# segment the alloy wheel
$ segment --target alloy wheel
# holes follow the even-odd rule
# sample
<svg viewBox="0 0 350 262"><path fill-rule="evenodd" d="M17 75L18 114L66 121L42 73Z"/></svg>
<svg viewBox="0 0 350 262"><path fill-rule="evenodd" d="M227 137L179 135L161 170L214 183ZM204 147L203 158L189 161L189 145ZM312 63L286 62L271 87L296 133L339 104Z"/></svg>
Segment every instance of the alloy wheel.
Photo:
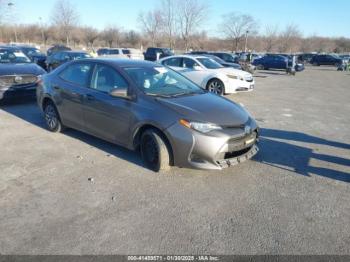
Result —
<svg viewBox="0 0 350 262"><path fill-rule="evenodd" d="M220 82L222 81L214 80L212 81L211 81L208 87L208 91L216 94L222 94L223 92L223 84Z"/></svg>
<svg viewBox="0 0 350 262"><path fill-rule="evenodd" d="M51 130L53 130L57 127L58 121L58 117L55 109L53 105L52 104L48 104L45 108L45 119L48 126Z"/></svg>

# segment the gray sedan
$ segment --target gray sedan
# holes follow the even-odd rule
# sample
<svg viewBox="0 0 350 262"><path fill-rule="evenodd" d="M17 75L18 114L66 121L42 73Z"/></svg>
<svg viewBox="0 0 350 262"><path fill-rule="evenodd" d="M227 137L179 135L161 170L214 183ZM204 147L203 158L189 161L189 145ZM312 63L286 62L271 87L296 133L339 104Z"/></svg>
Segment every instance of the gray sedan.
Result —
<svg viewBox="0 0 350 262"><path fill-rule="evenodd" d="M132 150L140 150L143 159L147 167L155 171L166 169L173 165L184 167L207 169L221 169L244 161L255 155L258 150L256 144L258 137L259 129L254 119L242 107L227 99L205 91L183 76L170 69L151 62L126 59L108 59L89 59L70 62L61 66L49 74L44 75L37 88L37 98L38 104L43 111L47 125L49 130L55 132L63 131L65 127L70 127L125 147Z"/></svg>

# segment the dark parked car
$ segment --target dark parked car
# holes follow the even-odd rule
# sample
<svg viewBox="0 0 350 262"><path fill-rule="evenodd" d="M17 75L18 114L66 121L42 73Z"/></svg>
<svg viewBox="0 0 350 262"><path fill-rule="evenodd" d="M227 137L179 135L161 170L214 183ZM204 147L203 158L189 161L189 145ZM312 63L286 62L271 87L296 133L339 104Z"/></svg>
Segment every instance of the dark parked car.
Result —
<svg viewBox="0 0 350 262"><path fill-rule="evenodd" d="M316 66L325 65L330 65L337 66L341 64L342 64L343 60L339 56L328 54L323 54L321 55L315 55L310 61L311 64Z"/></svg>
<svg viewBox="0 0 350 262"><path fill-rule="evenodd" d="M168 48L159 48L149 47L144 54L145 61L146 60L151 61L155 61L158 59L156 58L160 59L165 57L174 55L174 51ZM159 58L158 56L157 58L157 54L159 54Z"/></svg>
<svg viewBox="0 0 350 262"><path fill-rule="evenodd" d="M61 51L71 51L71 48L68 47L63 45L55 45L51 47L47 50L47 56L50 56L55 53Z"/></svg>
<svg viewBox="0 0 350 262"><path fill-rule="evenodd" d="M6 100L12 98L24 97L31 96L35 97L35 89L40 78L40 76L46 73L41 67L31 61L23 52L16 48L0 47L0 100Z"/></svg>
<svg viewBox="0 0 350 262"><path fill-rule="evenodd" d="M37 64L46 70L46 62L45 64L46 59L46 55L40 51L40 50L35 47L29 46L17 46L17 48L21 50L31 61Z"/></svg>
<svg viewBox="0 0 350 262"><path fill-rule="evenodd" d="M258 69L265 69L263 70L276 69L287 70L288 66L292 67L291 66L292 61L292 56L290 55L280 55L270 54L264 56L260 58L255 59L252 63ZM298 63L295 65L295 69L297 72L302 71L303 71L305 67L302 63Z"/></svg>
<svg viewBox="0 0 350 262"><path fill-rule="evenodd" d="M263 57L256 59L252 62L253 65L257 67L257 69L266 69L264 70L273 69L282 69L286 70L287 66L288 58L284 56L280 55L267 55Z"/></svg>
<svg viewBox="0 0 350 262"><path fill-rule="evenodd" d="M236 55L232 53L224 52L215 52L211 53L211 54L216 56L220 58L226 62L230 63L234 63L238 64L239 62L239 56Z"/></svg>
<svg viewBox="0 0 350 262"><path fill-rule="evenodd" d="M298 57L298 61L304 63L310 63L311 59L317 54L307 53L303 53L305 54L300 54Z"/></svg>
<svg viewBox="0 0 350 262"><path fill-rule="evenodd" d="M91 58L91 54L90 56L87 52L79 51L59 51L61 52L57 52L52 55L48 57L47 56L46 64L49 72L53 70L62 64L72 60L75 60L87 58Z"/></svg>
<svg viewBox="0 0 350 262"><path fill-rule="evenodd" d="M255 121L244 108L234 102L203 90L198 86L177 72L152 62L128 59L88 59L70 62L45 75L37 89L37 98L38 104L43 111L48 129L53 132L59 132L66 126L79 130L133 150L140 149L141 155L147 167L155 171L168 169L171 165L204 169L221 169L238 164L254 156L258 151L256 144L258 137L259 129Z"/></svg>

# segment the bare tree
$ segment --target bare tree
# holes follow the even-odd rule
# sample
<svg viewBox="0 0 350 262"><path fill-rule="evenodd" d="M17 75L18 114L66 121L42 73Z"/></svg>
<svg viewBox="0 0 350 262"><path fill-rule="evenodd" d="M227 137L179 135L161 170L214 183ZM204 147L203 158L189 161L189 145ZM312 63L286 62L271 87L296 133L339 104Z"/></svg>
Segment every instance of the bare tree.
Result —
<svg viewBox="0 0 350 262"><path fill-rule="evenodd" d="M136 32L133 30L131 30L125 34L125 40L128 45L132 47L138 47L136 46L140 43L141 39L140 35Z"/></svg>
<svg viewBox="0 0 350 262"><path fill-rule="evenodd" d="M201 26L207 16L208 7L206 5L202 4L196 0L179 0L177 3L178 7L177 20L182 39L184 42L186 52L189 47L191 42L191 38Z"/></svg>
<svg viewBox="0 0 350 262"><path fill-rule="evenodd" d="M155 46L157 42L158 37L161 31L162 23L162 16L160 11L158 10L154 10L146 13L140 13L138 17L138 21L140 24L143 30L151 40L152 45Z"/></svg>
<svg viewBox="0 0 350 262"><path fill-rule="evenodd" d="M69 41L71 36L71 34L74 28L77 24L79 19L79 16L76 10L69 0L57 0L52 13L52 20L54 25L57 26L66 39L66 44L69 45Z"/></svg>
<svg viewBox="0 0 350 262"><path fill-rule="evenodd" d="M280 37L280 41L279 52L295 52L299 49L300 41L300 40L302 36L301 32L299 30L298 26L293 24L290 24L286 26L285 30L281 33Z"/></svg>
<svg viewBox="0 0 350 262"><path fill-rule="evenodd" d="M230 39L232 43L232 51L237 51L240 43L243 39L246 34L254 35L253 34L257 33L258 26L255 20L252 16L245 14L241 14L233 12L223 16L222 22L219 28L229 41Z"/></svg>
<svg viewBox="0 0 350 262"><path fill-rule="evenodd" d="M86 28L82 28L82 31L83 39L85 43L88 47L93 47L93 45L95 41L99 36L99 31L96 29L92 27L84 27Z"/></svg>
<svg viewBox="0 0 350 262"><path fill-rule="evenodd" d="M110 25L104 29L100 37L105 43L110 48L114 46L118 47L120 44L121 39L122 35L122 31L118 26L112 25Z"/></svg>
<svg viewBox="0 0 350 262"><path fill-rule="evenodd" d="M265 43L265 51L270 52L274 49L277 44L278 36L278 27L276 24L275 26L267 25L265 29L264 41Z"/></svg>
<svg viewBox="0 0 350 262"><path fill-rule="evenodd" d="M177 18L176 9L176 3L178 3L174 0L162 0L161 5L161 10L160 8L161 16L162 28L166 36L168 44L169 47L173 49L175 47L176 31L176 16Z"/></svg>

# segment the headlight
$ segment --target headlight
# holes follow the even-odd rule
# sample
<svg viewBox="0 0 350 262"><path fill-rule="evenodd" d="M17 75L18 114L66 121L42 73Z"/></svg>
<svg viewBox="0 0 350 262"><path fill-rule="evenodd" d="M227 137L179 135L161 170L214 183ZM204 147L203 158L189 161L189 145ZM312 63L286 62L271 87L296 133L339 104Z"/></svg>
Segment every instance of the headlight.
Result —
<svg viewBox="0 0 350 262"><path fill-rule="evenodd" d="M238 79L238 76L233 75L229 74L225 76L229 77L227 78L234 79Z"/></svg>
<svg viewBox="0 0 350 262"><path fill-rule="evenodd" d="M207 133L214 130L218 130L222 129L221 127L215 124L211 123L205 123L188 121L183 119L182 119L178 122L182 125L186 127L203 133Z"/></svg>

